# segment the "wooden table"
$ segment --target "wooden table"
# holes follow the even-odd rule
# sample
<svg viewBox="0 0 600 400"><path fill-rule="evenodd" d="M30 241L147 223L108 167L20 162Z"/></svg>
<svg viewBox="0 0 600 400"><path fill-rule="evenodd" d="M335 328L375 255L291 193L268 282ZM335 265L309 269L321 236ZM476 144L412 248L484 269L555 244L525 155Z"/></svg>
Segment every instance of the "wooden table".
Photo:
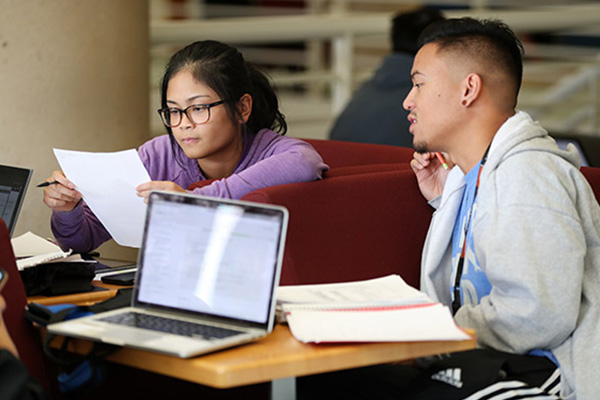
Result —
<svg viewBox="0 0 600 400"><path fill-rule="evenodd" d="M457 341L405 342L345 344L307 344L299 342L292 336L288 327L284 325L277 325L272 333L267 337L258 341L230 349L189 359L184 359L136 349L123 348L106 358L111 361L125 365L217 388L226 388L259 383L285 378L309 375L364 366L410 360L420 357L475 348L476 342L473 334L471 340ZM71 341L70 350L82 354L89 352L91 341L76 339ZM54 345L60 345L62 338L57 338Z"/></svg>
<svg viewBox="0 0 600 400"><path fill-rule="evenodd" d="M416 358L476 348L475 332L468 332L472 339L461 341L397 342L383 343L317 344L306 344L296 340L286 325L276 325L274 331L264 339L237 347L188 359L184 359L152 352L128 348L122 348L108 356L107 360L134 368L216 388L230 388L281 380L291 378L359 367L394 362L410 361ZM78 304L86 304L113 297L122 286L109 285L94 281L94 285L108 289L101 292L92 292L53 297L36 296L28 299L46 304L57 304L63 302ZM68 348L75 353L86 354L92 346L92 341L80 339L71 339ZM57 348L64 338L58 336L53 343Z"/></svg>

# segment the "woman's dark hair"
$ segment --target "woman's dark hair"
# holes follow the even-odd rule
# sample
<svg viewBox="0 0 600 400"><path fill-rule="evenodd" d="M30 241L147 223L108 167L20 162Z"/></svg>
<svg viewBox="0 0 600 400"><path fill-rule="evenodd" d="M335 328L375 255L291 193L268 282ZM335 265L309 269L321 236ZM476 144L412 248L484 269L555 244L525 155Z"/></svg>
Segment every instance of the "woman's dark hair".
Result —
<svg viewBox="0 0 600 400"><path fill-rule="evenodd" d="M173 55L166 67L161 84L161 108L168 108L166 95L168 86L171 79L175 74L183 70L189 70L194 78L213 89L223 101L232 122L239 127L241 116L236 104L245 93L249 94L253 100L252 112L244 128L254 134L260 130L266 128L274 130L284 135L287 130L287 126L284 115L279 111L279 102L274 90L266 76L244 60L242 54L236 49L226 44L215 41L208 40L191 43ZM172 140L172 129L166 128Z"/></svg>
<svg viewBox="0 0 600 400"><path fill-rule="evenodd" d="M514 82L515 102L522 83L523 68L522 59L524 51L522 43L511 29L504 23L498 20L480 20L468 17L454 19L450 19L433 23L424 30L419 39L419 46L434 42L441 51L457 49L468 55L478 58L492 67L502 69Z"/></svg>

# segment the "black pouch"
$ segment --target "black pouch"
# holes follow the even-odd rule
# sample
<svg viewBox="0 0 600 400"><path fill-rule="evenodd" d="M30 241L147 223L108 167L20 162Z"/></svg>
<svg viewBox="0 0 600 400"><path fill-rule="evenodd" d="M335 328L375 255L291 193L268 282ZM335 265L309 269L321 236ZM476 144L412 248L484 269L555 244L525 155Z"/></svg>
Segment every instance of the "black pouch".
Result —
<svg viewBox="0 0 600 400"><path fill-rule="evenodd" d="M91 282L95 275L95 263L60 262L43 264L22 270L20 273L25 289L27 296L41 295L52 296L84 292L94 290Z"/></svg>

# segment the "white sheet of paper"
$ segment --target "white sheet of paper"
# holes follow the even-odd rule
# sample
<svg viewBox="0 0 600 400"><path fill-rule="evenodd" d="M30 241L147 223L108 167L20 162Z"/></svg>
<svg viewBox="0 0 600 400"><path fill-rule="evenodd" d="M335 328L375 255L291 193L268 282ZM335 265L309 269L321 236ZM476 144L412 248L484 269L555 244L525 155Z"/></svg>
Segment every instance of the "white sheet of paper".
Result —
<svg viewBox="0 0 600 400"><path fill-rule="evenodd" d="M137 196L135 188L140 184L151 180L135 149L109 153L101 153L85 152L54 149L55 155L66 177L73 182L87 204L106 228L116 242L120 245L139 248L141 244L146 208L143 198Z"/></svg>

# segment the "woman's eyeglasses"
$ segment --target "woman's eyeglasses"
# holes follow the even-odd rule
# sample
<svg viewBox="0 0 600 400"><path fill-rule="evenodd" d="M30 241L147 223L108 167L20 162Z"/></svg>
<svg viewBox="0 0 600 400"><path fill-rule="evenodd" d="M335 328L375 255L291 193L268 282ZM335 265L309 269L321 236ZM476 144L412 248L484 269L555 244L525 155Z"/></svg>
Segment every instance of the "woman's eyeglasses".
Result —
<svg viewBox="0 0 600 400"><path fill-rule="evenodd" d="M208 122L210 118L210 109L225 102L221 100L208 104L199 104L191 105L183 109L173 107L169 108L165 108L157 110L165 126L172 128L174 128L180 125L183 119L183 114L185 114L189 121L196 125L200 124L204 124Z"/></svg>

